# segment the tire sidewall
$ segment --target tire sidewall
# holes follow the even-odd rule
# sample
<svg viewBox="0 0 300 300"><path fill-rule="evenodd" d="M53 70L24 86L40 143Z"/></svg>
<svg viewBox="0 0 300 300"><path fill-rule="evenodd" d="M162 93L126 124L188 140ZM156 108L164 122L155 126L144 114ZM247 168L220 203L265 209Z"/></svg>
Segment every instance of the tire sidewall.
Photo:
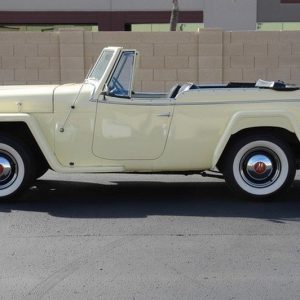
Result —
<svg viewBox="0 0 300 300"><path fill-rule="evenodd" d="M12 195L18 191L24 181L25 175L25 167L24 162L21 156L18 151L14 148L7 144L3 143L0 142L0 151L3 151L9 153L9 155L13 157L17 165L17 175L13 183L6 188L2 189L0 187L0 198L5 197Z"/></svg>
<svg viewBox="0 0 300 300"><path fill-rule="evenodd" d="M295 161L291 150L288 145L275 138L266 136L252 136L254 137L245 138L232 146L229 150L229 155L227 155L225 163L224 173L226 181L238 192L243 195L251 198L256 197L258 198L267 197L278 195L287 188L288 188L294 179L296 170ZM280 172L274 183L266 187L255 187L248 184L243 178L240 171L240 163L245 154L255 148L265 148L275 153L280 161Z"/></svg>
<svg viewBox="0 0 300 300"><path fill-rule="evenodd" d="M14 181L7 187L3 189L0 189L0 199L10 198L14 196L24 189L34 179L35 169L35 165L33 161L32 162L33 156L29 147L24 143L20 140L14 138L4 134L0 134L0 151L6 152L14 159L17 166L17 175Z"/></svg>

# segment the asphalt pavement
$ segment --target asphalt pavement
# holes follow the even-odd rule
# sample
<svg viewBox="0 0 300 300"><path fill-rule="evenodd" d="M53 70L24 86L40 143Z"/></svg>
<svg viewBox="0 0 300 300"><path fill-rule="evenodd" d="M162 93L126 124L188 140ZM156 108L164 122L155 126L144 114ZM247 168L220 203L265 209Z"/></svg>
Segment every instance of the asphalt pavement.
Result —
<svg viewBox="0 0 300 300"><path fill-rule="evenodd" d="M1 201L0 206L0 299L160 299L300 299L300 178L299 173L292 188L278 200L272 202L248 201L237 198L223 181L195 176L147 175L59 175L49 171L20 197L11 201Z"/></svg>

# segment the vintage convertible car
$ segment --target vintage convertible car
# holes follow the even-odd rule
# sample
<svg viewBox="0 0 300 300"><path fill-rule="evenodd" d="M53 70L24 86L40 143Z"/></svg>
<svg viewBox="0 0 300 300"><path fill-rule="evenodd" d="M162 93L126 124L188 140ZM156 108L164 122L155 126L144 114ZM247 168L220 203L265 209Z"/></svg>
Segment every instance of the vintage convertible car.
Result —
<svg viewBox="0 0 300 300"><path fill-rule="evenodd" d="M217 172L240 194L252 197L268 197L276 195L288 188L294 180L295 172L299 167L300 149L300 92L297 87L289 86L281 82L235 83L204 86L187 83L173 87L169 93L141 93L133 91L134 72L138 53L134 50L128 50L118 47L109 47L104 49L82 84L47 85L41 86L0 86L0 198L14 195L46 172L49 167L58 172L87 172L102 173L106 172L167 173L199 174L217 176L203 171Z"/></svg>

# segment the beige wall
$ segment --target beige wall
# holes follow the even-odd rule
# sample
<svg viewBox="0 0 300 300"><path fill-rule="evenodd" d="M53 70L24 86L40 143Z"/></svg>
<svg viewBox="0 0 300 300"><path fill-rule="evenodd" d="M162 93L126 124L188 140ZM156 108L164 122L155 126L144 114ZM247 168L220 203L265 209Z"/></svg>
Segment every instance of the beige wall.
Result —
<svg viewBox="0 0 300 300"><path fill-rule="evenodd" d="M280 32L224 32L223 55L223 82L240 80L245 81L254 81L260 78L268 80L282 80L287 82L300 84L300 31L284 31Z"/></svg>
<svg viewBox="0 0 300 300"><path fill-rule="evenodd" d="M300 32L226 32L219 30L203 30L196 33L179 32L167 33L163 32L157 33L105 32L62 31L53 33L19 32L0 32L0 84L36 84L51 83L80 82L99 54L102 48L106 46L121 46L138 49L141 53L140 68L136 85L136 89L146 91L167 91L175 82L218 83L232 81L255 81L259 78L271 80L282 80L294 83L300 84L300 41Z"/></svg>
<svg viewBox="0 0 300 300"><path fill-rule="evenodd" d="M61 78L60 71L60 52L59 35L56 33L35 33L31 32L25 33L0 32L0 84L32 84L53 83L60 82Z"/></svg>

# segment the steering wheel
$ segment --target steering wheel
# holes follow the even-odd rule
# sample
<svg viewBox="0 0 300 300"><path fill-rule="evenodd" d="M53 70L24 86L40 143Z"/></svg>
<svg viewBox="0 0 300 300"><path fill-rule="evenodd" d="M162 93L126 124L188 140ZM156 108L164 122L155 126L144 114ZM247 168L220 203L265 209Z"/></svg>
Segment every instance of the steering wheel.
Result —
<svg viewBox="0 0 300 300"><path fill-rule="evenodd" d="M124 96L128 93L127 92L122 85L118 80L119 79L117 79L113 77L111 80L112 80L113 87L112 88L110 91L110 94L118 96Z"/></svg>
<svg viewBox="0 0 300 300"><path fill-rule="evenodd" d="M112 80L114 87L118 89L116 90L124 90L123 86L122 85L119 81L119 80L113 77Z"/></svg>

